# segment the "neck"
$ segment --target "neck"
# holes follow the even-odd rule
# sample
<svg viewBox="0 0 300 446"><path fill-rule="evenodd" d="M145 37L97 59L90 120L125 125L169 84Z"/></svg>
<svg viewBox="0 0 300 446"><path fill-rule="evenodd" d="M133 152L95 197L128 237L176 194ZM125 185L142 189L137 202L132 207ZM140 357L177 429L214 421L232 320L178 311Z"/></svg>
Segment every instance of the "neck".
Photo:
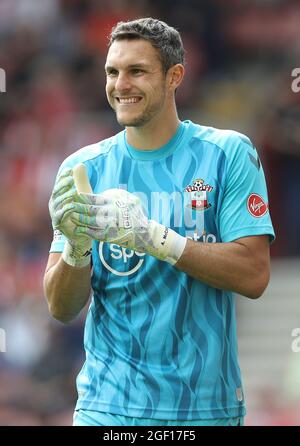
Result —
<svg viewBox="0 0 300 446"><path fill-rule="evenodd" d="M126 138L128 143L132 146L137 149L146 150L152 150L161 147L167 143L175 134L180 123L177 113L176 109L167 116L162 117L158 116L143 126L139 127L126 127Z"/></svg>

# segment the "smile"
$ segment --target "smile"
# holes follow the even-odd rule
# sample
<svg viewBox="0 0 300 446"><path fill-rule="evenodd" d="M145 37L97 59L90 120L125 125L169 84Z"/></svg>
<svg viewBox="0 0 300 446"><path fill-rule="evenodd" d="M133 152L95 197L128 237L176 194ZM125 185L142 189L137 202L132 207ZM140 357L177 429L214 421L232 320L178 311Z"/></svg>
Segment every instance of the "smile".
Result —
<svg viewBox="0 0 300 446"><path fill-rule="evenodd" d="M122 98L118 97L116 98L120 104L125 105L134 104L140 102L142 98L140 97L135 97L135 96L133 97Z"/></svg>

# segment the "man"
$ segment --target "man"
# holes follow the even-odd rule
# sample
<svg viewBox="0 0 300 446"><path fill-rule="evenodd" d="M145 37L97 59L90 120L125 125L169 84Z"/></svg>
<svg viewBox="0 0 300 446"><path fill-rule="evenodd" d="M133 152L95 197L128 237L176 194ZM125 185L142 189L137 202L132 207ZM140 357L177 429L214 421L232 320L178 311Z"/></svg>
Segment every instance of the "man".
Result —
<svg viewBox="0 0 300 446"><path fill-rule="evenodd" d="M218 130L178 119L175 101L175 93L184 76L184 52L179 32L160 21L148 18L119 24L112 30L105 68L107 78L106 91L108 100L124 130L111 138L81 149L65 160L59 171L50 201L50 212L55 233L45 274L45 290L51 315L65 323L75 318L88 301L91 286L93 294L86 321L85 334L86 361L77 379L78 399L74 419L76 425L241 425L245 414L243 393L237 357L237 347L233 291L254 300L262 294L269 281L269 244L274 235L268 209L264 175L256 150L246 136L233 131ZM80 191L79 183L85 181L76 169L81 162L86 166L92 193L86 183ZM90 283L91 262L94 267Z"/></svg>

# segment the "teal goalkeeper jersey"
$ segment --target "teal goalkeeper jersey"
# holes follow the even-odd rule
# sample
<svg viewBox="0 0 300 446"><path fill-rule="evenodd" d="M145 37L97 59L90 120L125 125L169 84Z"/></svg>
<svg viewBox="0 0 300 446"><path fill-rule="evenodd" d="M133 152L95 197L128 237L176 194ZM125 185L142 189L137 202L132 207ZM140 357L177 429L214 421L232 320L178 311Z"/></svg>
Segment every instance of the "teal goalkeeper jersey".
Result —
<svg viewBox="0 0 300 446"><path fill-rule="evenodd" d="M101 243L94 241L92 255L93 268L92 277L93 294L86 321L84 340L86 360L77 379L78 399L76 408L125 415L123 416L176 420L208 419L241 416L245 414L243 391L237 354L236 322L234 297L231 292L217 289L191 277L167 263L148 255L122 248L114 244ZM86 165L94 194L110 188L123 188L139 196L149 217L200 243L230 242L242 237L267 234L272 240L274 233L269 214L266 185L263 171L257 152L248 138L240 133L197 125L188 120L180 123L176 133L166 145L154 151L140 151L126 144L126 130L101 142L83 148L66 159L60 168L72 167L81 161ZM51 246L51 252L61 252L66 240L57 233Z"/></svg>

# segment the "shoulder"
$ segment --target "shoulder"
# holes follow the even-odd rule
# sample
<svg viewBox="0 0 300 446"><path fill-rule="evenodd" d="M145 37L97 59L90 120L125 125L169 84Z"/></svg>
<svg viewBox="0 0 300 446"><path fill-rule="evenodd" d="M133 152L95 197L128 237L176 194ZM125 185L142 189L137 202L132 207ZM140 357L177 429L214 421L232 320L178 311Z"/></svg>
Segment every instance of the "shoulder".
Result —
<svg viewBox="0 0 300 446"><path fill-rule="evenodd" d="M207 146L223 152L226 157L234 157L238 153L242 151L246 151L250 148L253 149L253 145L249 137L242 133L229 129L220 129L213 127L205 126L197 124L193 124L193 137Z"/></svg>
<svg viewBox="0 0 300 446"><path fill-rule="evenodd" d="M118 145L118 134L113 136L98 142L83 147L79 149L70 155L65 159L61 165L60 170L67 167L72 168L79 163L87 163L96 159L99 157L105 156Z"/></svg>

